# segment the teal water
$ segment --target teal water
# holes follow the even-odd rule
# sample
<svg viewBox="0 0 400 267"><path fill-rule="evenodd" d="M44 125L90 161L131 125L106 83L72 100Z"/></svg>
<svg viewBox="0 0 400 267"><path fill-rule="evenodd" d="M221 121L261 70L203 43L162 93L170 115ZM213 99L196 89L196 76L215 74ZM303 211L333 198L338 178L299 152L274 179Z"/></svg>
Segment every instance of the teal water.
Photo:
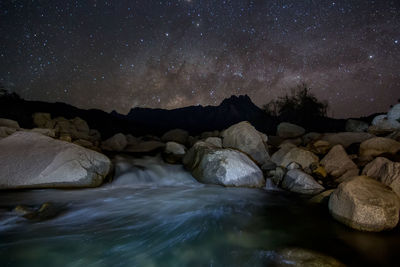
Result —
<svg viewBox="0 0 400 267"><path fill-rule="evenodd" d="M117 161L116 179L112 183L97 189L73 190L35 190L19 192L0 192L0 266L208 266L272 266L275 253L281 248L296 247L311 249L334 257L351 266L396 266L400 245L400 232L398 228L393 231L375 234L354 231L334 221L329 215L326 207L307 204L306 200L281 191L270 191L258 189L228 188L199 184L179 166L168 165L155 158L136 160L119 157ZM12 209L16 204L37 205L49 201L60 207L62 213L56 218L40 222L32 222L13 214Z"/></svg>

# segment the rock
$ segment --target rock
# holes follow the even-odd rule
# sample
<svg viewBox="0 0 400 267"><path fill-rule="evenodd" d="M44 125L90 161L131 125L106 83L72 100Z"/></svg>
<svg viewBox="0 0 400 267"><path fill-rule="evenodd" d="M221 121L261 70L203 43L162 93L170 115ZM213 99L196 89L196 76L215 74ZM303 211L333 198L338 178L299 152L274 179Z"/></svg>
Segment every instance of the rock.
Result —
<svg viewBox="0 0 400 267"><path fill-rule="evenodd" d="M397 104L395 105L391 108L387 114L387 119L390 121L395 121L400 122L400 104Z"/></svg>
<svg viewBox="0 0 400 267"><path fill-rule="evenodd" d="M267 144L272 146L274 147L278 147L282 144L283 140L283 139L277 136L269 136L268 139Z"/></svg>
<svg viewBox="0 0 400 267"><path fill-rule="evenodd" d="M294 146L298 146L302 144L303 142L304 141L300 138L295 138L293 139L285 139L281 144L281 145L283 144L290 143L296 145Z"/></svg>
<svg viewBox="0 0 400 267"><path fill-rule="evenodd" d="M310 142L308 148L309 146L310 151L318 155L324 155L328 153L332 146L331 145L328 141L320 140L318 140L313 143Z"/></svg>
<svg viewBox="0 0 400 267"><path fill-rule="evenodd" d="M301 165L295 162L290 162L292 163L289 163L286 167L287 170L300 169L302 168Z"/></svg>
<svg viewBox="0 0 400 267"><path fill-rule="evenodd" d="M400 122L396 120L390 120L387 115L378 115L373 119L371 123L371 127L369 127L368 132L370 132L379 135L389 133L400 129ZM394 113L391 117L395 117Z"/></svg>
<svg viewBox="0 0 400 267"><path fill-rule="evenodd" d="M35 113L31 116L33 117L33 122L37 127L42 128L49 128L45 126L49 126L48 122L51 121L51 117L50 113L46 113L38 112L39 113Z"/></svg>
<svg viewBox="0 0 400 267"><path fill-rule="evenodd" d="M391 187L394 192L400 197L400 163L394 162L382 157L379 157L364 167L362 174L373 178L390 187Z"/></svg>
<svg viewBox="0 0 400 267"><path fill-rule="evenodd" d="M186 145L188 140L189 134L187 131L180 129L175 129L167 132L161 137L161 139L163 142L167 142L171 141L179 143L183 145Z"/></svg>
<svg viewBox="0 0 400 267"><path fill-rule="evenodd" d="M360 148L360 156L371 156L375 157L381 155L385 153L390 154L396 154L399 150L400 152L400 142L387 138L381 137L376 137L369 139L361 143Z"/></svg>
<svg viewBox="0 0 400 267"><path fill-rule="evenodd" d="M357 174L358 172L358 168L356 164L351 160L344 149L342 145L335 145L329 152L321 161L320 163L325 169L328 174L334 178L338 178L350 170L357 169Z"/></svg>
<svg viewBox="0 0 400 267"><path fill-rule="evenodd" d="M317 163L319 162L319 158L311 152L304 149L295 147L295 148L290 149L283 157L281 161L277 162L273 161L278 165L284 167L288 166L291 162L295 162L301 165L303 169L308 167L313 163Z"/></svg>
<svg viewBox="0 0 400 267"><path fill-rule="evenodd" d="M71 142L72 142L72 137L70 135L66 134L61 134L59 138L60 141Z"/></svg>
<svg viewBox="0 0 400 267"><path fill-rule="evenodd" d="M38 128L34 128L30 130L32 132L39 133L46 136L54 138L56 137L56 133L54 129Z"/></svg>
<svg viewBox="0 0 400 267"><path fill-rule="evenodd" d="M17 129L13 128L6 127L0 126L0 138L4 138L10 135L11 135L17 131Z"/></svg>
<svg viewBox="0 0 400 267"><path fill-rule="evenodd" d="M340 222L354 229L365 231L372 231L376 232L391 229L397 225L399 218L400 204L400 200L394 192L390 188L375 180L366 176L356 176L340 184L336 190L331 195L329 201L329 210L333 217Z"/></svg>
<svg viewBox="0 0 400 267"><path fill-rule="evenodd" d="M272 181L276 186L280 186L283 179L286 173L286 172L285 168L279 166L274 169L276 170L270 170L270 171L266 173L268 174L266 175L269 179L270 177Z"/></svg>
<svg viewBox="0 0 400 267"><path fill-rule="evenodd" d="M284 156L292 149L298 147L290 143L285 143L287 144L282 144L282 145L278 147L281 148L272 155L270 160L275 163L275 164L280 165L280 164L283 160Z"/></svg>
<svg viewBox="0 0 400 267"><path fill-rule="evenodd" d="M6 138L0 140L0 189L6 189L29 188L64 188L87 187L95 187L101 184L111 168L111 162L107 157L101 154L70 143L59 141L37 133L20 131Z"/></svg>
<svg viewBox="0 0 400 267"><path fill-rule="evenodd" d="M265 162L261 167L261 169L264 173L267 172L268 172L272 170L275 170L277 166L274 162L270 161Z"/></svg>
<svg viewBox="0 0 400 267"><path fill-rule="evenodd" d="M186 148L184 145L174 142L167 142L165 148L163 155L164 160L168 163L173 164L177 164L182 162L182 158L183 158L186 152Z"/></svg>
<svg viewBox="0 0 400 267"><path fill-rule="evenodd" d="M3 118L0 118L0 127L6 127L10 128L19 129L20 127L17 121L12 120Z"/></svg>
<svg viewBox="0 0 400 267"><path fill-rule="evenodd" d="M321 179L326 178L328 174L327 173L326 169L322 166L318 164L311 164L310 166L311 172L313 176Z"/></svg>
<svg viewBox="0 0 400 267"><path fill-rule="evenodd" d="M390 134L385 137L388 138L389 138L394 140L400 142L400 130L396 131L395 131Z"/></svg>
<svg viewBox="0 0 400 267"><path fill-rule="evenodd" d="M96 142L100 142L101 140L101 135L99 131L95 129L90 129L89 134L89 138L88 140L95 143Z"/></svg>
<svg viewBox="0 0 400 267"><path fill-rule="evenodd" d="M102 142L101 147L103 150L114 151L123 151L125 147L126 147L128 143L126 138L124 134L120 133L116 134L105 141Z"/></svg>
<svg viewBox="0 0 400 267"><path fill-rule="evenodd" d="M87 122L82 119L78 117L75 117L75 118L71 120L71 122L75 127L75 129L79 132L83 133L87 135L89 135L90 128L89 127L87 123Z"/></svg>
<svg viewBox="0 0 400 267"><path fill-rule="evenodd" d="M341 183L348 180L349 179L356 176L359 176L359 172L360 172L358 168L356 169L351 169L347 171L338 178L334 182Z"/></svg>
<svg viewBox="0 0 400 267"><path fill-rule="evenodd" d="M218 137L209 137L205 139L205 142L209 143L217 147L222 148L222 139Z"/></svg>
<svg viewBox="0 0 400 267"><path fill-rule="evenodd" d="M130 134L128 134L127 136L126 134L127 145L138 145L136 144L140 143L140 139Z"/></svg>
<svg viewBox="0 0 400 267"><path fill-rule="evenodd" d="M197 141L199 141L198 137L189 136L187 141L188 145L188 147L192 147Z"/></svg>
<svg viewBox="0 0 400 267"><path fill-rule="evenodd" d="M75 140L73 143L80 146L87 148L89 148L89 149L93 147L93 143L89 141L81 139L77 139L79 140Z"/></svg>
<svg viewBox="0 0 400 267"><path fill-rule="evenodd" d="M51 202L47 202L43 204L38 208L35 209L35 208L22 205L19 205L15 207L14 212L29 220L36 221L42 221L51 219L56 217L61 214L64 210L62 207L55 205Z"/></svg>
<svg viewBox="0 0 400 267"><path fill-rule="evenodd" d="M314 132L309 132L302 136L303 143L305 146L311 142L313 142L321 138L323 134Z"/></svg>
<svg viewBox="0 0 400 267"><path fill-rule="evenodd" d="M226 186L249 187L263 187L265 183L262 172L252 160L244 154L236 150L230 149L221 149L205 142L199 141L188 151L183 160L185 166L199 182L210 184L214 184Z"/></svg>
<svg viewBox="0 0 400 267"><path fill-rule="evenodd" d="M317 194L324 190L324 187L314 180L312 176L309 175L298 169L292 169L294 170L289 170L284 177L282 183L282 188L286 189L292 192L303 194L308 194L312 195Z"/></svg>
<svg viewBox="0 0 400 267"><path fill-rule="evenodd" d="M165 145L163 142L157 141L143 141L135 145L130 145L125 148L124 152L134 153L143 154L150 154L164 149Z"/></svg>
<svg viewBox="0 0 400 267"><path fill-rule="evenodd" d="M283 139L287 139L296 138L301 136L305 134L305 130L304 128L297 125L285 122L283 122L279 124L277 128L277 135Z"/></svg>
<svg viewBox="0 0 400 267"><path fill-rule="evenodd" d="M367 123L363 121L350 119L348 120L347 120L345 128L346 130L346 132L365 132L367 131L369 126L368 123Z"/></svg>
<svg viewBox="0 0 400 267"><path fill-rule="evenodd" d="M320 139L328 142L333 146L339 144L346 148L355 143L361 143L366 140L373 138L375 136L369 133L348 132L342 132L338 133L330 133L324 134Z"/></svg>
<svg viewBox="0 0 400 267"><path fill-rule="evenodd" d="M249 155L257 164L261 165L266 162L270 158L267 150L267 138L265 134L258 132L248 121L243 121L230 127L222 132L223 142L223 147L236 149Z"/></svg>
<svg viewBox="0 0 400 267"><path fill-rule="evenodd" d="M298 267L343 267L347 266L334 258L314 251L308 250L301 248L287 248L279 251L275 254L272 254L272 259L274 263L272 266L283 267L295 266Z"/></svg>
<svg viewBox="0 0 400 267"><path fill-rule="evenodd" d="M330 196L335 190L336 189L329 189L331 190L327 190L313 197L309 200L310 203L319 204L328 204Z"/></svg>
<svg viewBox="0 0 400 267"><path fill-rule="evenodd" d="M206 139L210 137L218 137L220 136L220 132L217 130L214 131L204 132L200 135L201 140L202 139Z"/></svg>

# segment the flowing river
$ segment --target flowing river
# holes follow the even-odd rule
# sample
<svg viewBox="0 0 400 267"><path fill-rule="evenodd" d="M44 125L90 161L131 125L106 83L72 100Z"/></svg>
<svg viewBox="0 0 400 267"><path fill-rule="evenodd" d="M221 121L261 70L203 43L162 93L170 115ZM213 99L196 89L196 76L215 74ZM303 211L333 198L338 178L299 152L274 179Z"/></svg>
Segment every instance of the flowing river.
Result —
<svg viewBox="0 0 400 267"><path fill-rule="evenodd" d="M96 189L66 190L36 190L0 192L0 266L158 266L274 266L277 251L283 248L292 247L310 249L333 257L350 266L397 266L400 249L400 231L398 226L394 231L379 233L365 233L352 230L336 222L330 217L327 207L308 204L305 199L280 191L239 188L228 188L200 184L180 166L165 164L158 157L139 159L116 156L116 177L113 182ZM50 201L60 209L60 214L53 219L34 222L17 215L11 210L18 204L35 206Z"/></svg>

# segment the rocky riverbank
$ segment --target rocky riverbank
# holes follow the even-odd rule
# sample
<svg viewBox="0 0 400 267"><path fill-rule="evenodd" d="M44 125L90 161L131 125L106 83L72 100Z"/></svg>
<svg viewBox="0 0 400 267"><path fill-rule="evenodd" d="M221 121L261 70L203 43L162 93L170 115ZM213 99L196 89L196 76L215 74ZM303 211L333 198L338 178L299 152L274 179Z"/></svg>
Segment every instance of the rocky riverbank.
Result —
<svg viewBox="0 0 400 267"><path fill-rule="evenodd" d="M245 187L266 188L266 183L297 194L308 195L313 203L326 203L333 218L354 229L365 231L379 231L392 229L398 225L400 206L400 104L389 110L388 114L377 116L370 126L363 121L347 120L346 132L332 133L306 132L305 128L286 122L279 124L274 135L269 136L256 130L249 122L244 121L233 125L222 131L205 132L197 136L191 136L185 130L177 129L165 133L161 136L137 136L133 134L119 133L104 140L96 129L91 129L86 121L78 117L69 120L62 117L53 118L50 113L35 113L32 119L37 128L24 129L19 126L18 122L4 118L0 119L0 189L12 189L41 188L73 188L96 187L112 180L113 169L112 161L116 154L126 154L136 157L161 154L164 161L170 164L182 164L200 183L220 185L230 187Z"/></svg>

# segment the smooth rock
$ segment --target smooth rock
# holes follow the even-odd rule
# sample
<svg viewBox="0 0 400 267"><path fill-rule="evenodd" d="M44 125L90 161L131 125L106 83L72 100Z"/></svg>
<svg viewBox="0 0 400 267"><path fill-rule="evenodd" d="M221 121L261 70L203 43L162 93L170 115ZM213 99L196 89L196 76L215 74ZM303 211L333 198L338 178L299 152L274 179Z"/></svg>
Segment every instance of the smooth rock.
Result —
<svg viewBox="0 0 400 267"><path fill-rule="evenodd" d="M330 150L326 156L322 159L320 163L325 169L329 175L335 178L338 178L344 174L348 171L356 168L358 173L358 168L356 164L351 160L344 149L342 145L336 145Z"/></svg>
<svg viewBox="0 0 400 267"><path fill-rule="evenodd" d="M39 133L46 136L54 138L56 137L56 133L54 129L40 128L34 128L30 130L32 132Z"/></svg>
<svg viewBox="0 0 400 267"><path fill-rule="evenodd" d="M313 163L318 163L319 159L316 155L311 152L304 149L295 147L291 149L285 154L280 162L274 162L278 165L284 167L288 166L291 162L295 162L301 165L303 169L308 167Z"/></svg>
<svg viewBox="0 0 400 267"><path fill-rule="evenodd" d="M126 147L128 143L126 138L124 134L120 133L119 133L102 142L101 147L103 150L114 151L123 151L125 147Z"/></svg>
<svg viewBox="0 0 400 267"><path fill-rule="evenodd" d="M303 194L308 194L312 195L317 194L323 191L324 187L319 184L319 183L315 181L313 177L309 175L298 169L294 169L289 171L288 171L284 177L282 183L282 188L286 189L292 192Z"/></svg>
<svg viewBox="0 0 400 267"><path fill-rule="evenodd" d="M387 115L387 119L390 121L395 121L400 122L400 103L395 105L388 111Z"/></svg>
<svg viewBox="0 0 400 267"><path fill-rule="evenodd" d="M223 147L236 149L247 154L257 163L261 165L270 159L267 149L267 138L265 134L261 133L254 128L249 122L243 121L230 127L222 132L223 142Z"/></svg>
<svg viewBox="0 0 400 267"><path fill-rule="evenodd" d="M305 130L303 127L293 124L285 122L283 122L279 124L277 128L277 135L283 139L287 139L296 138L301 136L305 134Z"/></svg>
<svg viewBox="0 0 400 267"><path fill-rule="evenodd" d="M292 149L298 147L293 144L289 143L287 143L279 146L279 150L272 154L270 161L271 161L278 165L282 162L285 155Z"/></svg>
<svg viewBox="0 0 400 267"><path fill-rule="evenodd" d="M291 266L302 267L344 267L347 266L336 259L330 256L320 253L306 249L300 248L287 248L279 251L273 255L274 266L279 267L287 267Z"/></svg>
<svg viewBox="0 0 400 267"><path fill-rule="evenodd" d="M10 128L19 129L20 127L17 121L12 120L3 118L0 118L0 127L6 127Z"/></svg>
<svg viewBox="0 0 400 267"><path fill-rule="evenodd" d="M217 147L222 148L222 139L218 137L209 137L205 139L205 142L209 143Z"/></svg>
<svg viewBox="0 0 400 267"><path fill-rule="evenodd" d="M186 148L184 145L174 142L167 142L164 150L163 155L164 160L168 163L173 164L181 163L182 159L184 156L186 152Z"/></svg>
<svg viewBox="0 0 400 267"><path fill-rule="evenodd" d="M400 204L400 200L396 194L388 187L370 177L364 176L356 176L340 184L336 190L331 195L329 201L329 210L333 217L340 222L354 229L365 231L372 231L376 232L384 230L393 229L397 225L399 218Z"/></svg>
<svg viewBox="0 0 400 267"><path fill-rule="evenodd" d="M236 150L230 149L221 149L199 140L185 155L183 162L186 167L198 181L208 184L214 184L226 186L245 187L263 187L265 183L262 172L254 162L246 155Z"/></svg>
<svg viewBox="0 0 400 267"><path fill-rule="evenodd" d="M361 174L371 177L392 188L393 191L400 197L400 163L391 161L383 157L379 157L365 166Z"/></svg>
<svg viewBox="0 0 400 267"><path fill-rule="evenodd" d="M4 138L10 135L11 135L17 131L17 129L13 128L6 127L0 126L0 138Z"/></svg>
<svg viewBox="0 0 400 267"><path fill-rule="evenodd" d="M381 155L385 153L392 154L396 154L399 150L400 152L400 142L398 142L394 140L389 138L379 137L376 137L369 139L361 143L360 148L360 156L371 156L375 157Z"/></svg>
<svg viewBox="0 0 400 267"><path fill-rule="evenodd" d="M70 143L59 141L37 133L20 131L10 136L0 140L0 189L6 189L29 188L62 188L85 187L95 187L101 184L111 168L111 162L107 157L101 154Z"/></svg>

